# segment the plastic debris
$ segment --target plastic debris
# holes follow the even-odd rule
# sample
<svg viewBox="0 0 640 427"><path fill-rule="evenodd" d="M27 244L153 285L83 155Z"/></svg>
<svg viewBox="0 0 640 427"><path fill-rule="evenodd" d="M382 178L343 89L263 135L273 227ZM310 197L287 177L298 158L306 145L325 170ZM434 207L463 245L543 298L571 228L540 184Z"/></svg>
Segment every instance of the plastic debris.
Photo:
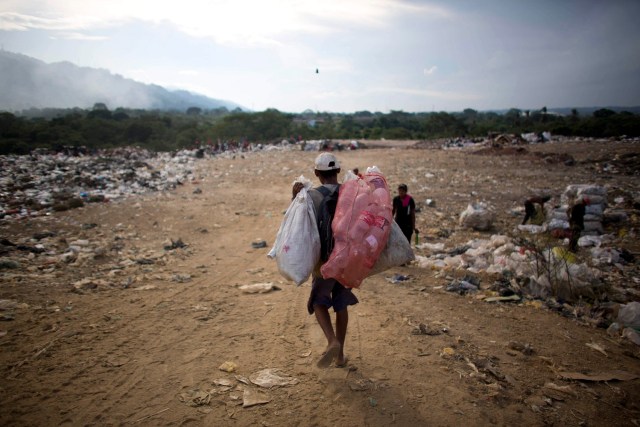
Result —
<svg viewBox="0 0 640 427"><path fill-rule="evenodd" d="M489 208L487 204L481 202L479 203L475 203L469 204L466 210L461 213L459 223L462 226L476 230L484 231L488 230L492 227L495 215Z"/></svg>
<svg viewBox="0 0 640 427"><path fill-rule="evenodd" d="M238 365L235 363L231 361L225 361L224 363L220 365L218 369L222 371L230 373L235 371L237 369Z"/></svg>
<svg viewBox="0 0 640 427"><path fill-rule="evenodd" d="M278 368L266 368L250 375L249 378L252 383L264 388L272 389L271 388L298 384L299 380L298 379L285 374Z"/></svg>
<svg viewBox="0 0 640 427"><path fill-rule="evenodd" d="M462 279L453 279L450 283L445 289L449 292L456 292L461 295L465 295L469 292L477 292L479 288L479 280L470 276L466 276Z"/></svg>
<svg viewBox="0 0 640 427"><path fill-rule="evenodd" d="M251 407L257 405L270 403L271 399L268 395L258 390L254 390L250 388L245 388L243 392L243 408Z"/></svg>
<svg viewBox="0 0 640 427"><path fill-rule="evenodd" d="M242 285L238 287L244 293L250 294L261 293L267 293L276 290L280 290L280 288L270 282L266 283L258 283L254 284Z"/></svg>
<svg viewBox="0 0 640 427"><path fill-rule="evenodd" d="M395 274L391 277L384 278L389 282L395 284L410 280L410 276L409 275Z"/></svg>

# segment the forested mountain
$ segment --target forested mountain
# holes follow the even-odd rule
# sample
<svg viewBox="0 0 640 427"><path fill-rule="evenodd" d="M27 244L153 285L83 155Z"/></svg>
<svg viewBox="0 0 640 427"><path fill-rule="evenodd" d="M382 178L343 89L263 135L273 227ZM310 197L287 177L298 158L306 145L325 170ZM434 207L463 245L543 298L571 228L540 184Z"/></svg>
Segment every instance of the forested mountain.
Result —
<svg viewBox="0 0 640 427"><path fill-rule="evenodd" d="M32 108L90 108L97 103L104 103L109 109L122 108L148 109L170 111L185 111L191 107L206 109L213 109L224 107L231 110L242 107L232 102L214 99L184 91L171 91L157 85L144 84L112 73L107 70L77 66L69 62L47 63L24 55L0 50L0 110L15 112Z"/></svg>

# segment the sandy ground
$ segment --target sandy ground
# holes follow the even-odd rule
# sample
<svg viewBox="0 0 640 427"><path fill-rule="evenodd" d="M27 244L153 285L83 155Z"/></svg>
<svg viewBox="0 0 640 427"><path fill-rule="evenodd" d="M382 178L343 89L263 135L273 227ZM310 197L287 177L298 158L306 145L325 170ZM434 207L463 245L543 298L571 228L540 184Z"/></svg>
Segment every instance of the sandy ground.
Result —
<svg viewBox="0 0 640 427"><path fill-rule="evenodd" d="M198 180L171 192L86 207L41 218L0 224L0 236L15 242L25 242L36 232L51 231L57 234L40 242L56 249L79 240L91 250L68 264L42 255L20 254L21 269L0 270L0 299L13 301L0 322L0 424L5 426L66 425L340 426L497 425L639 425L640 417L640 367L638 346L571 316L563 316L536 303L490 303L444 291L443 285L466 273L433 271L414 266L398 267L367 279L356 293L361 303L351 308L346 350L349 367L320 370L314 365L325 345L322 332L306 310L310 282L298 287L281 279L274 261L266 257L290 198L291 184L301 173L312 179L313 152L269 152L199 162ZM512 231L522 218L511 213L532 190L547 189L558 196L571 183L599 183L623 192L638 192L637 177L603 171L598 160L622 153L639 153L637 144L593 143L545 144L529 150L571 153L580 163L573 167L525 155L494 156L455 151L406 149L406 143L391 147L337 153L345 168L379 166L393 188L404 181L422 208L417 217L422 239L449 245L492 234L460 229L457 218L470 201L484 200L495 206L498 214L495 233ZM251 383L254 374L269 367L292 384L268 389ZM279 290L255 294L244 293L240 285L272 282ZM567 373L601 375L600 381L566 379ZM397 273L410 276L410 280L395 285L385 279ZM187 247L164 250L171 239L183 241ZM415 334L421 324L437 335ZM251 243L263 238L268 248L253 248ZM621 242L637 253L635 238ZM233 362L233 373L219 369L224 362ZM427 197L436 200L436 208L423 207ZM244 407L243 402L263 402Z"/></svg>

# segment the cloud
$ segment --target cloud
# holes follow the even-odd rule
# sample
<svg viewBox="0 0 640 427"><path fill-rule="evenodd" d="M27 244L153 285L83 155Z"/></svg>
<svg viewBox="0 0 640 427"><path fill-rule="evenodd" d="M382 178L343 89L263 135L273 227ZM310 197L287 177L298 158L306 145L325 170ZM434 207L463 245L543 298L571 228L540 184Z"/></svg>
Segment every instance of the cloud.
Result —
<svg viewBox="0 0 640 427"><path fill-rule="evenodd" d="M74 40L85 41L100 41L109 39L105 36L92 36L77 32L58 32L53 35L49 38L56 39Z"/></svg>
<svg viewBox="0 0 640 427"><path fill-rule="evenodd" d="M429 68L425 68L424 71L425 76L432 75L437 71L437 66L434 65Z"/></svg>
<svg viewBox="0 0 640 427"><path fill-rule="evenodd" d="M99 16L85 16L83 17L73 16L54 18L10 12L2 12L0 15L0 30L11 31L24 31L32 29L36 29L62 31L70 31L94 28L101 28L114 24L102 20Z"/></svg>
<svg viewBox="0 0 640 427"><path fill-rule="evenodd" d="M111 27L134 21L168 24L191 36L215 39L217 43L257 45L272 44L282 37L292 34L323 34L336 33L345 29L364 28L383 28L391 25L393 18L406 13L423 13L438 17L447 16L446 9L414 2L398 0L286 0L183 0L179 2L159 2L155 0L74 0L37 2L24 0L20 2L9 1L5 4L0 4L0 29L11 31L33 29L72 31Z"/></svg>
<svg viewBox="0 0 640 427"><path fill-rule="evenodd" d="M481 99L479 95L472 93L448 91L439 91L401 87L381 86L367 88L357 91L353 90L335 91L324 91L320 94L316 94L316 97L329 98L350 98L367 97L372 95L383 94L387 98L406 96L406 95L419 98L426 98L453 101L463 101L467 102L474 101Z"/></svg>

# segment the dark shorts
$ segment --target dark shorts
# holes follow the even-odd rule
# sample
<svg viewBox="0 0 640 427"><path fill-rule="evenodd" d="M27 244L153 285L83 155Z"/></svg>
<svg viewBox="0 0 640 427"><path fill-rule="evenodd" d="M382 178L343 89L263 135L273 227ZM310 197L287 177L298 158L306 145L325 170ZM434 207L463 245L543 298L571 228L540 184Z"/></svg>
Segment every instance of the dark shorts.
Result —
<svg viewBox="0 0 640 427"><path fill-rule="evenodd" d="M309 314L314 314L314 305L320 305L333 308L335 312L342 311L350 305L354 305L359 302L350 288L346 288L334 279L313 278L312 283L312 289L307 306Z"/></svg>

